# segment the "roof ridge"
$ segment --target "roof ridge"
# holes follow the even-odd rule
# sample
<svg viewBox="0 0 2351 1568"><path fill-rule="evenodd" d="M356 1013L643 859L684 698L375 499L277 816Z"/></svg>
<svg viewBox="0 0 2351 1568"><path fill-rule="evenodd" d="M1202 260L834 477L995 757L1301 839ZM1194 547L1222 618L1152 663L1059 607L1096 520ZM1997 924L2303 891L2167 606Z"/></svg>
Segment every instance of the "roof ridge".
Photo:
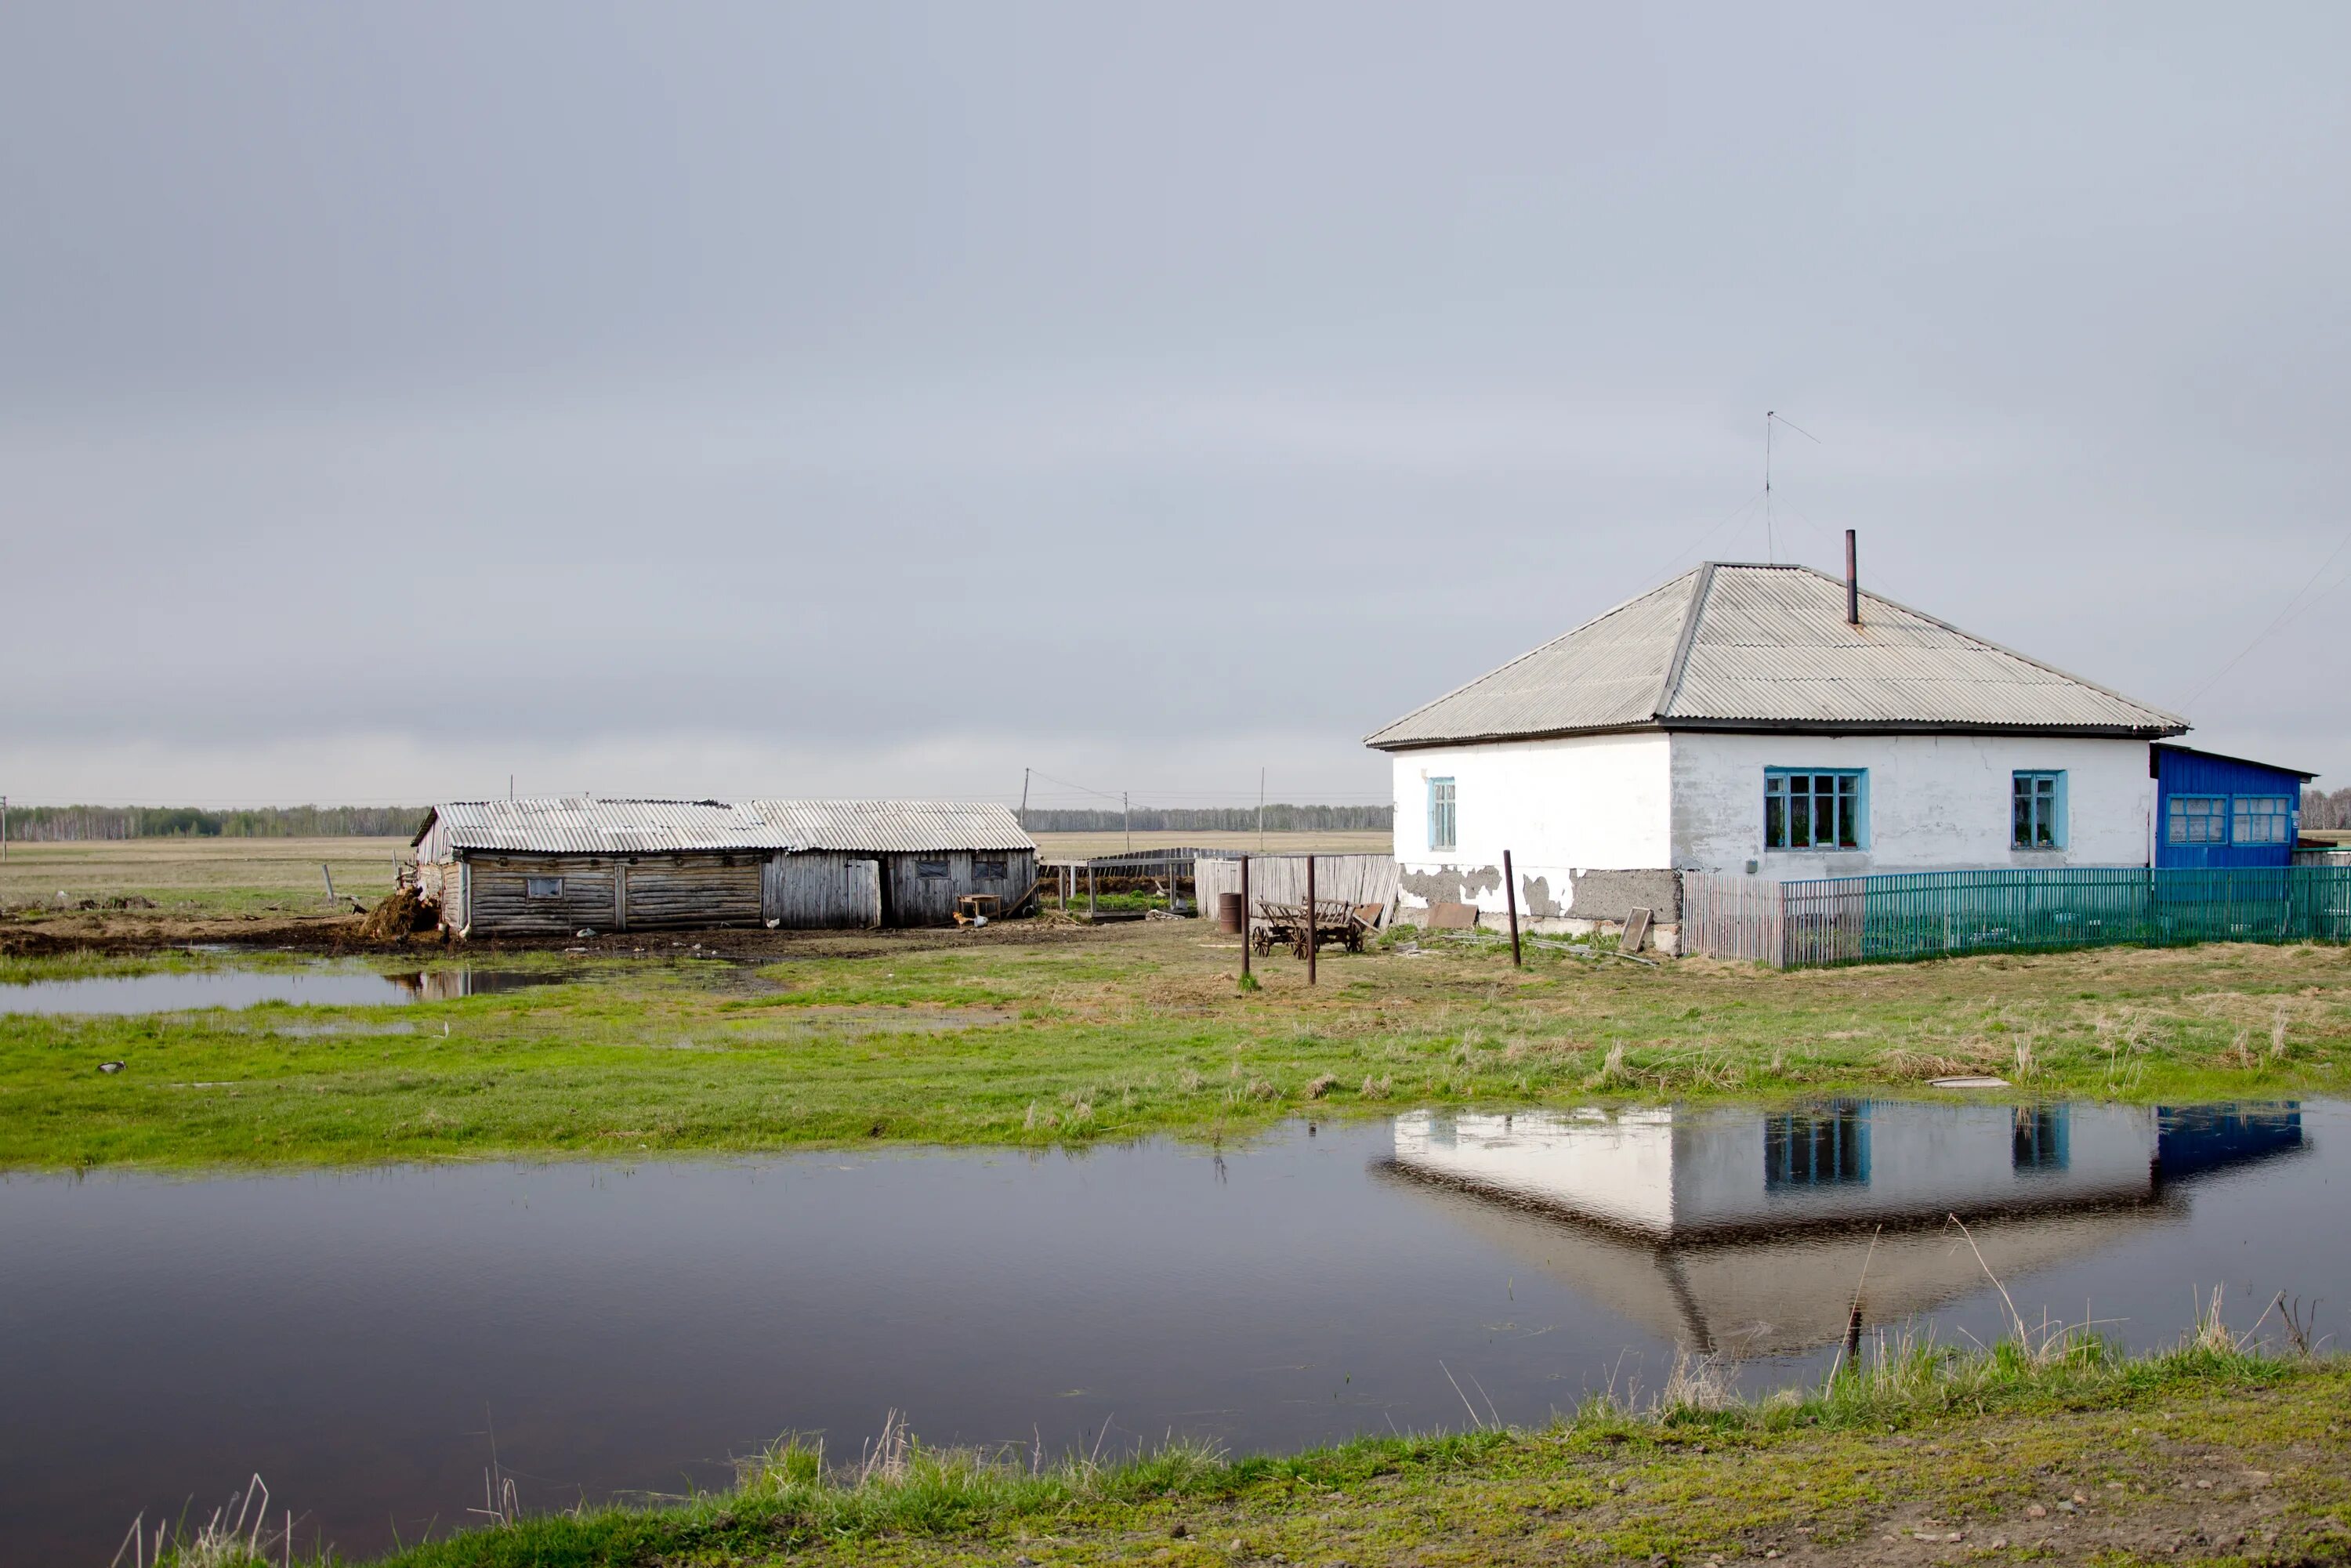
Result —
<svg viewBox="0 0 2351 1568"><path fill-rule="evenodd" d="M1710 597L1718 563L1707 562L1698 569L1697 579L1684 612L1683 622L1663 679L1652 716L1660 719L1667 716L1682 683L1690 652L1707 601Z"/></svg>
<svg viewBox="0 0 2351 1568"><path fill-rule="evenodd" d="M1695 577L1704 567L1694 567L1687 571L1635 594L1562 633L1496 666L1382 726L1364 737L1364 744L1375 746L1378 737L1403 725L1424 713L1601 623L1658 593L1663 592L1686 577Z"/></svg>

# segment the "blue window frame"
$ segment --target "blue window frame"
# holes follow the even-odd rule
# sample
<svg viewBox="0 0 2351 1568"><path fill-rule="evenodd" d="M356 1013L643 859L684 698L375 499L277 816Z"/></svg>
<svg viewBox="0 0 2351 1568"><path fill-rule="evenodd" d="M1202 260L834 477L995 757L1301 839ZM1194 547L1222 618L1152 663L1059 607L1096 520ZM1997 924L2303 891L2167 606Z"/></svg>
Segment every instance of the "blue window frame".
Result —
<svg viewBox="0 0 2351 1568"><path fill-rule="evenodd" d="M1764 848L1768 850L1855 850L1868 847L1866 769L1766 768Z"/></svg>
<svg viewBox="0 0 2351 1568"><path fill-rule="evenodd" d="M2167 817L2166 842L2175 845L2204 845L2220 844L2227 842L2230 799L2226 796L2174 794L2170 798Z"/></svg>
<svg viewBox="0 0 2351 1568"><path fill-rule="evenodd" d="M2239 845L2274 845L2290 843L2294 836L2291 824L2294 803L2285 796L2235 796L2231 841Z"/></svg>
<svg viewBox="0 0 2351 1568"><path fill-rule="evenodd" d="M1454 850L1457 846L1457 794L1455 778L1431 778L1427 782L1427 843L1430 850Z"/></svg>
<svg viewBox="0 0 2351 1568"><path fill-rule="evenodd" d="M2066 841L2066 774L2061 770L2019 770L2012 775L2012 847L2016 849L2063 849Z"/></svg>
<svg viewBox="0 0 2351 1568"><path fill-rule="evenodd" d="M1828 1186L1867 1186L1870 1179L1869 1115L1867 1103L1838 1103L1815 1112L1772 1115L1764 1119L1766 1191Z"/></svg>
<svg viewBox="0 0 2351 1568"><path fill-rule="evenodd" d="M2013 1168L2021 1172L2066 1170L2070 1161L2069 1119L2065 1106L2048 1107L2019 1106L2013 1112L2011 1149Z"/></svg>

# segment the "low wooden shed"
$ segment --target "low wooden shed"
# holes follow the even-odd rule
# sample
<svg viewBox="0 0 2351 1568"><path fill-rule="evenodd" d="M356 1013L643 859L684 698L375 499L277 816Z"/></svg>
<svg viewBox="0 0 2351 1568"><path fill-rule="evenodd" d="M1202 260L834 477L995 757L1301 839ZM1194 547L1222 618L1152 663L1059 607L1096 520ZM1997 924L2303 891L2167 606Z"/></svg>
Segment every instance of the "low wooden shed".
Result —
<svg viewBox="0 0 2351 1568"><path fill-rule="evenodd" d="M833 800L760 800L748 805L793 841L795 849L770 861L768 902L770 922L786 926L935 925L952 922L958 899L970 894L994 894L1004 915L1015 913L1036 883L1037 848L1008 807L994 802Z"/></svg>
<svg viewBox="0 0 2351 1568"><path fill-rule="evenodd" d="M414 840L420 891L439 901L443 926L464 935L559 935L583 929L602 931L756 926L764 922L764 870L774 855L791 847L789 840L742 806L716 800L621 800L579 796L445 803L434 808Z"/></svg>
<svg viewBox="0 0 2351 1568"><path fill-rule="evenodd" d="M414 839L419 889L440 904L443 926L469 936L765 925L816 928L939 925L951 922L959 896L992 893L1011 914L1035 883L1036 849L1007 807L985 802L785 800L744 801L636 800L578 796L447 803L434 808Z"/></svg>

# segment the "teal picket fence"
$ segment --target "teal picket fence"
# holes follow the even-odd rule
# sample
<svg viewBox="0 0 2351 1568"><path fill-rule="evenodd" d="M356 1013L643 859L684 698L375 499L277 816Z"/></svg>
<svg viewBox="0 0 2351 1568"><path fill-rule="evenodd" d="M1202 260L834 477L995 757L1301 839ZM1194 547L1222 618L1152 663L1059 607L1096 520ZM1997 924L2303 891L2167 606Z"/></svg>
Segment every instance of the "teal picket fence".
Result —
<svg viewBox="0 0 2351 1568"><path fill-rule="evenodd" d="M1998 952L2032 952L2105 946L2170 946L2218 941L2351 942L2351 865L2298 865L2290 867L2179 870L2085 868L1920 873L1770 883L1759 878L1685 873L1683 935L1685 950L1754 959L1789 968Z"/></svg>

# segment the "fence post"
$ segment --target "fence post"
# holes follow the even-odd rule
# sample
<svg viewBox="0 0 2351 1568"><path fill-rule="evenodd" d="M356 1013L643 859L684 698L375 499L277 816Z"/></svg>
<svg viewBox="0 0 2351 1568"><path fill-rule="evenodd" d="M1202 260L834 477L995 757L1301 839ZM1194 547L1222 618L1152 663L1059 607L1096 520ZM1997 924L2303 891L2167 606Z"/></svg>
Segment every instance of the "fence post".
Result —
<svg viewBox="0 0 2351 1568"><path fill-rule="evenodd" d="M1305 891L1303 929L1307 961L1307 981L1311 988L1317 983L1317 953L1319 945L1316 929L1315 898L1316 894L1315 858L1311 852L1306 858Z"/></svg>
<svg viewBox="0 0 2351 1568"><path fill-rule="evenodd" d="M1249 856L1245 852L1239 856L1239 894L1242 914L1241 975L1245 981L1250 977L1252 924L1249 893Z"/></svg>
<svg viewBox="0 0 2351 1568"><path fill-rule="evenodd" d="M1515 881L1511 852L1506 849L1502 854L1513 967L1522 967L1518 908L1515 894Z"/></svg>

